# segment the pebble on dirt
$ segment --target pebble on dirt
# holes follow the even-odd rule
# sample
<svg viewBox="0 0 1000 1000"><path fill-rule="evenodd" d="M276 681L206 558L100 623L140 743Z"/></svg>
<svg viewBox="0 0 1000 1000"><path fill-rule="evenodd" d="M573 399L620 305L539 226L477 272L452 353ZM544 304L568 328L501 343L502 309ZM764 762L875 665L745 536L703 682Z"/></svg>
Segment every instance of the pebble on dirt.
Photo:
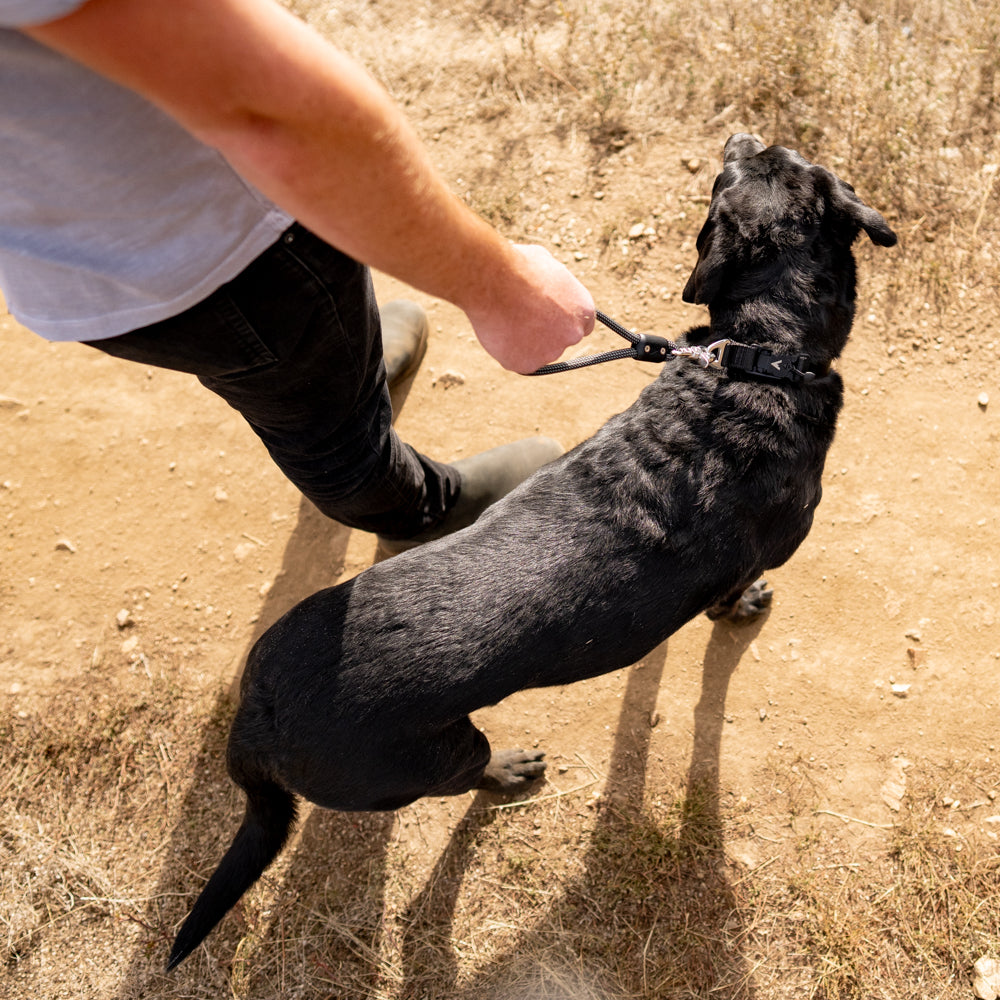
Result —
<svg viewBox="0 0 1000 1000"><path fill-rule="evenodd" d="M984 410L987 408L989 401L989 395L985 392L981 392L978 397L977 402L980 408Z"/></svg>
<svg viewBox="0 0 1000 1000"><path fill-rule="evenodd" d="M76 553L76 547L69 539L63 538L56 542L55 547L56 550L65 551L72 553Z"/></svg>
<svg viewBox="0 0 1000 1000"><path fill-rule="evenodd" d="M974 995L982 1000L996 1000L1000 994L1000 961L984 955L974 963L974 971L975 975L973 985Z"/></svg>

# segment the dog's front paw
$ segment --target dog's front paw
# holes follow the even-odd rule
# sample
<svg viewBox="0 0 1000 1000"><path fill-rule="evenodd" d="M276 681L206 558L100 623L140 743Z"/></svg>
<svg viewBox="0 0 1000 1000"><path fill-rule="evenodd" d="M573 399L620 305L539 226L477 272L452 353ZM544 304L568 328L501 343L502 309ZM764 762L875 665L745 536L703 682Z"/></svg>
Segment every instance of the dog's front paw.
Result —
<svg viewBox="0 0 1000 1000"><path fill-rule="evenodd" d="M528 752L519 749L496 752L493 753L476 788L487 791L508 794L522 790L542 775L546 767L543 758L545 753L538 751Z"/></svg>
<svg viewBox="0 0 1000 1000"><path fill-rule="evenodd" d="M707 614L711 620L723 620L737 624L745 623L755 618L767 609L771 604L773 596L773 589L769 587L766 580L762 577L752 584L732 602L720 604L708 609Z"/></svg>

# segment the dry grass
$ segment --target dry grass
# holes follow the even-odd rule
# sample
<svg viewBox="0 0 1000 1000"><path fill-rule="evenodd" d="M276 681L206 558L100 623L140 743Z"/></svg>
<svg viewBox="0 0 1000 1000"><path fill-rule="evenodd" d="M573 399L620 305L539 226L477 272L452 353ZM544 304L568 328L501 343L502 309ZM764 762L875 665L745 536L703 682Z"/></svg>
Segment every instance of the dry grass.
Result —
<svg viewBox="0 0 1000 1000"><path fill-rule="evenodd" d="M609 1000L702 997L922 998L968 996L970 963L1000 941L1000 857L978 819L996 791L995 775L944 762L910 775L910 793L895 825L883 831L820 813L806 780L791 800L722 797L713 774L676 776L676 785L652 798L637 788L594 799L591 784L574 781L546 797L500 810L484 796L467 800L432 868L405 835L406 826L441 824L440 805L424 802L395 816L313 813L303 822L298 843L178 974L168 978L160 972L170 933L186 909L191 889L220 855L239 809L220 764L225 699L193 707L164 689L153 698L120 705L76 691L54 701L44 717L0 718L0 771L6 776L0 820L0 906L9 996L67 996L36 975L49 953L68 953L118 956L114 995L124 997L451 997L463 1000ZM728 849L730 845L757 845L757 857ZM131 963L122 985L121 954Z"/></svg>
<svg viewBox="0 0 1000 1000"><path fill-rule="evenodd" d="M228 710L225 698L195 704L166 687L143 699L90 693L83 685L24 717L4 707L0 720L0 931L6 969L0 996L434 998L567 1000L714 997L920 998L968 996L970 963L1000 941L997 845L969 813L943 806L944 798L988 802L997 780L941 761L911 775L910 795L892 830L875 830L820 814L807 784L791 807L762 790L724 803L711 776L673 775L673 794L593 800L593 786L505 811L479 798L452 824L437 803L418 804L396 817L310 814L297 844L179 974L169 979L159 971L173 928L228 841L240 804L220 765ZM835 167L895 221L904 243L882 303L944 299L997 287L1000 132L1000 11L996 4L958 0L737 4L733 0L635 5L615 0L456 0L452 5L350 2L330 6L301 0L296 9L364 58L408 108L425 137L466 152L450 177L476 208L514 234L530 230L550 168L581 193L599 190L609 166L683 137L717 155L719 128L744 127ZM448 826L443 852L418 851L412 830ZM612 247L621 224L611 217L592 240ZM50 971L59 953L72 956L60 979ZM753 844L755 857L732 852L733 843ZM697 223L663 221L690 235Z"/></svg>
<svg viewBox="0 0 1000 1000"><path fill-rule="evenodd" d="M709 122L736 123L838 169L900 225L910 257L924 269L929 291L996 281L1000 146L1000 6L975 0L889 0L852 4L785 0L747 5L727 0L709 0L697 5L663 2L637 6L620 2L479 0L413 8L355 3L330 10L310 0L299 0L298 9L364 57L431 135L486 122L471 158L487 167L474 185L491 188L477 205L502 222L514 222L525 170L533 165L532 147L552 137L563 143L571 133L587 137L593 170L605 158L683 131L691 137ZM924 241L935 244L932 255L922 252Z"/></svg>

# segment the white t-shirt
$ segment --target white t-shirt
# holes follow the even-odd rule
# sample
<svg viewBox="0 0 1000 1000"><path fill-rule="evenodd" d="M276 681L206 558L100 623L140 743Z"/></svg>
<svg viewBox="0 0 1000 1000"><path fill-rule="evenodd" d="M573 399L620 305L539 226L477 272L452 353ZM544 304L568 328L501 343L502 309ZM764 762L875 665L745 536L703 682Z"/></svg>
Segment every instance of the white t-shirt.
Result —
<svg viewBox="0 0 1000 1000"><path fill-rule="evenodd" d="M49 340L94 340L115 336L181 313L238 274L288 227L292 219L239 177L218 153L198 141L148 101L29 39L15 28L57 19L82 5L83 0L0 0L0 286L11 313L25 326Z"/></svg>

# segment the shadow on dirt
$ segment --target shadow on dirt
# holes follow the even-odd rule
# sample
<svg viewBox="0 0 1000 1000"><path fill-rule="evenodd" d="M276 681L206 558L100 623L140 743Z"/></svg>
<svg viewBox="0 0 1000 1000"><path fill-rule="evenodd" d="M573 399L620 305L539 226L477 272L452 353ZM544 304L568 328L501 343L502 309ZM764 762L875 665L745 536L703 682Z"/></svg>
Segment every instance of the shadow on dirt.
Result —
<svg viewBox="0 0 1000 1000"><path fill-rule="evenodd" d="M228 732L235 710L243 664L252 646L275 621L302 599L335 582L343 571L350 529L324 516L304 497L300 502L296 526L286 544L281 567L260 611L255 627L240 660L240 668L211 711L194 764L194 778L180 811L181 818L160 855L166 858L144 922L157 931L156 937L133 955L115 1000L133 1000L149 996L156 983L166 981L162 972L173 936L199 889L229 845L243 815L244 798L226 774L225 755ZM305 819L299 840L303 849L295 857L329 859L330 845L339 845L339 852L347 859L346 876L353 893L377 894L392 817L376 814L332 814L316 809ZM232 980L240 976L240 954L236 959L232 973L209 957L214 953L232 955L248 931L240 903L213 933L214 946L208 955L200 948L171 979L187 977L199 987L191 996L231 995ZM393 411L398 414L412 386L412 377L392 390ZM341 904L354 898L340 886L335 886ZM295 886L299 877L294 864L286 885ZM172 901L163 909L162 900Z"/></svg>
<svg viewBox="0 0 1000 1000"><path fill-rule="evenodd" d="M719 785L719 763L725 704L730 678L764 621L737 628L716 623L704 656L701 697L694 711L693 749L683 792L669 808L647 806L646 779L652 731L649 726L667 656L666 643L630 670L598 819L590 838L582 878L560 888L550 909L524 929L523 943L492 961L468 988L404 990L402 995L508 1000L526 997L592 998L702 996L747 1000L754 996L750 967L738 947L745 933L725 864ZM436 935L444 943L449 939L443 926Z"/></svg>
<svg viewBox="0 0 1000 1000"><path fill-rule="evenodd" d="M149 995L148 990L161 974L172 937L201 883L210 873L205 864L214 865L226 850L238 826L243 812L243 796L228 778L225 766L225 750L240 677L234 676L229 692L219 697L204 728L203 741L195 759L193 780L180 811L181 817L160 857L164 858L159 881L152 894L155 910L145 916L149 925L158 928L164 947L145 947L134 956L122 982L117 1000ZM343 567L350 530L329 520L303 499L300 505L297 525L286 546L282 567L262 607L246 653L266 629L298 601L335 580ZM196 954L189 960L191 977L219 988L229 980L218 967L204 968L204 958ZM172 900L170 907L161 910L159 900Z"/></svg>

